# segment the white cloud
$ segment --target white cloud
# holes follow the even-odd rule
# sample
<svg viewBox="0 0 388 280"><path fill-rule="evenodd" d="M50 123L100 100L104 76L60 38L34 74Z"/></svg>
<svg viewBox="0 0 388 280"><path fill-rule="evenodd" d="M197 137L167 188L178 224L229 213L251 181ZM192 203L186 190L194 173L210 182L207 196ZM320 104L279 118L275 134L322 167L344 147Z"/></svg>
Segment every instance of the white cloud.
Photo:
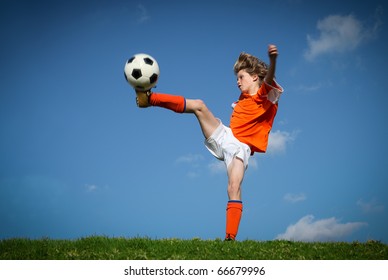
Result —
<svg viewBox="0 0 388 280"><path fill-rule="evenodd" d="M343 16L339 15L330 15L322 20L319 20L317 24L317 28L319 32L319 37L315 39L311 36L307 35L308 50L306 51L304 55L307 60L314 60L317 56L329 53L342 52L354 50L356 48L362 43L372 38L376 35L380 25L381 25L378 15L375 23L373 27L367 27L362 22L352 15Z"/></svg>
<svg viewBox="0 0 388 280"><path fill-rule="evenodd" d="M86 184L83 186L86 191L86 192L90 193L94 193L104 191L108 191L110 190L110 186L106 185L87 184Z"/></svg>
<svg viewBox="0 0 388 280"><path fill-rule="evenodd" d="M257 170L258 168L258 164L256 158L251 156L249 159L248 168Z"/></svg>
<svg viewBox="0 0 388 280"><path fill-rule="evenodd" d="M93 184L85 184L85 186L84 186L87 192L93 192L97 190L98 188L98 186Z"/></svg>
<svg viewBox="0 0 388 280"><path fill-rule="evenodd" d="M176 159L176 163L181 163L194 164L198 162L203 160L204 158L204 156L200 154L189 154L181 156L180 157Z"/></svg>
<svg viewBox="0 0 388 280"><path fill-rule="evenodd" d="M213 160L208 166L211 172L214 173L225 173L226 171L226 167L224 162L219 160Z"/></svg>
<svg viewBox="0 0 388 280"><path fill-rule="evenodd" d="M204 161L204 156L200 154L189 154L178 157L175 161L175 164L183 165L189 170L186 172L186 176L191 179L193 179L201 177L203 161Z"/></svg>
<svg viewBox="0 0 388 280"><path fill-rule="evenodd" d="M297 87L297 91L300 92L315 92L319 90L323 87L322 83L320 81L320 83L308 85L300 85Z"/></svg>
<svg viewBox="0 0 388 280"><path fill-rule="evenodd" d="M296 194L288 193L284 195L283 199L288 202L294 203L306 200L307 198L305 194L304 193Z"/></svg>
<svg viewBox="0 0 388 280"><path fill-rule="evenodd" d="M383 212L384 210L384 205L379 204L376 199L372 199L371 201L367 202L365 202L361 199L357 201L357 205L361 208L364 213L370 213Z"/></svg>
<svg viewBox="0 0 388 280"><path fill-rule="evenodd" d="M280 153L285 152L286 148L286 144L295 140L297 135L300 132L296 131L295 131L291 133L284 131L276 130L278 131L271 132L269 136L267 151L267 153L272 154Z"/></svg>
<svg viewBox="0 0 388 280"><path fill-rule="evenodd" d="M138 23L143 23L147 21L150 17L148 12L144 5L140 4L138 4L136 8L137 20Z"/></svg>
<svg viewBox="0 0 388 280"><path fill-rule="evenodd" d="M194 171L190 171L186 173L187 177L191 179L195 179L201 176L201 173L199 172Z"/></svg>
<svg viewBox="0 0 388 280"><path fill-rule="evenodd" d="M275 239L298 241L332 241L337 240L348 235L362 227L367 225L366 223L358 222L347 223L341 224L335 217L314 221L314 215L308 215L303 217L295 224L288 226L285 233L279 234Z"/></svg>

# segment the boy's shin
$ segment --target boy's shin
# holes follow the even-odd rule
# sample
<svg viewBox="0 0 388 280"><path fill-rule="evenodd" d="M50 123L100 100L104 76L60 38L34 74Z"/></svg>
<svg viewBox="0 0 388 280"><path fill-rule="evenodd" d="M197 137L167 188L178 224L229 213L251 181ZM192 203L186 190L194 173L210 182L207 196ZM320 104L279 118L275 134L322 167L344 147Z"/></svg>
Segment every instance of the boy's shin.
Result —
<svg viewBox="0 0 388 280"><path fill-rule="evenodd" d="M242 201L236 200L231 200L233 201L228 201L226 212L226 235L225 239L228 240L235 240L235 239L237 235L240 222L242 214L243 206Z"/></svg>
<svg viewBox="0 0 388 280"><path fill-rule="evenodd" d="M183 96L179 96L161 93L152 93L150 96L149 101L150 105L155 106L162 107L173 111L178 113L182 113L185 111L186 107L186 101L184 97Z"/></svg>

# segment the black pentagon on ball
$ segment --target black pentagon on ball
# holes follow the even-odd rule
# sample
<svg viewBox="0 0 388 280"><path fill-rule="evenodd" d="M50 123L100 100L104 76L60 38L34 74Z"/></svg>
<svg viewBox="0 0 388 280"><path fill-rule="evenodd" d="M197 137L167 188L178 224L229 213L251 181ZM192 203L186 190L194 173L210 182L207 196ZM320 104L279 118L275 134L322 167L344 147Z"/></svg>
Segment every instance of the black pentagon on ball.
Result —
<svg viewBox="0 0 388 280"><path fill-rule="evenodd" d="M158 78L158 75L154 73L150 78L150 82L151 84L156 82Z"/></svg>
<svg viewBox="0 0 388 280"><path fill-rule="evenodd" d="M133 69L132 74L131 74L133 78L137 79L136 80L140 78L142 75L141 69Z"/></svg>
<svg viewBox="0 0 388 280"><path fill-rule="evenodd" d="M132 58L128 59L127 63L132 63L135 58L134 55Z"/></svg>
<svg viewBox="0 0 388 280"><path fill-rule="evenodd" d="M154 62L151 58L147 57L143 59L145 63L149 65L153 65Z"/></svg>

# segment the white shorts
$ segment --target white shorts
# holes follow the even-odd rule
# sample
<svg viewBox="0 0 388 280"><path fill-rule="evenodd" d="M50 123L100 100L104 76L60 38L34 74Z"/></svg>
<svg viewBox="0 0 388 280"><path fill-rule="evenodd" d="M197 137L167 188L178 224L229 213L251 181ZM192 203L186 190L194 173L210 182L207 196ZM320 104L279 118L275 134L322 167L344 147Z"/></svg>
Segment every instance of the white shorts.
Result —
<svg viewBox="0 0 388 280"><path fill-rule="evenodd" d="M224 161L227 167L228 168L233 159L237 157L243 161L245 169L248 167L248 163L251 152L249 146L244 143L240 142L237 138L235 138L230 128L222 124L220 120L220 124L217 128L209 138L205 140L205 145L210 152L218 159Z"/></svg>

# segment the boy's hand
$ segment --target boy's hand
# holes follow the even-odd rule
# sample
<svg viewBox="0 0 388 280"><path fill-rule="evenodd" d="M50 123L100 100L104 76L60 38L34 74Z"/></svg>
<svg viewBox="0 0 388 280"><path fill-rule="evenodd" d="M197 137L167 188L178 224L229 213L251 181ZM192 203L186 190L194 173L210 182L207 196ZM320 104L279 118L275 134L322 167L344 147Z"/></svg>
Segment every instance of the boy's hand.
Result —
<svg viewBox="0 0 388 280"><path fill-rule="evenodd" d="M268 45L268 54L270 59L276 59L278 55L278 51L276 46L274 45Z"/></svg>

